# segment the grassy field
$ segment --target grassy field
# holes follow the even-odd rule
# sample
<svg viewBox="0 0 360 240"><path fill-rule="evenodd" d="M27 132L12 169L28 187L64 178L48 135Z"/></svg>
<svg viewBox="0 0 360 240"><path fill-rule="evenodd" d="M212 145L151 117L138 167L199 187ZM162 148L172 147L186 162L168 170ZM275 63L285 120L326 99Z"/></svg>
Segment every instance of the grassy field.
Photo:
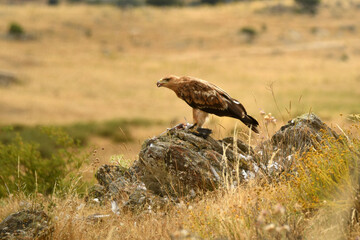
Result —
<svg viewBox="0 0 360 240"><path fill-rule="evenodd" d="M339 114L359 112L360 78L358 70L360 66L360 20L359 9L345 3L340 8L331 1L316 16L296 14L288 10L275 14L270 14L271 3L254 2L210 7L157 9L149 7L124 10L109 6L62 5L56 8L41 5L13 6L0 5L0 33L0 62L1 70L14 72L22 83L6 88L0 88L0 123L48 124L119 118L139 118L160 119L168 122L191 121L191 112L188 106L171 92L164 89L157 89L155 83L160 78L169 74L196 76L217 84L243 103L251 114L259 119L259 110L271 112L281 119L273 101L269 85L273 86L282 115L288 119L285 108L289 109L290 101L292 115L312 110L327 120L339 119ZM11 40L6 35L10 22L16 22L23 26L31 40ZM240 32L243 27L252 27L257 33L252 42ZM234 121L223 118L214 118L214 122L233 127ZM290 5L292 1L284 1L284 5Z"/></svg>

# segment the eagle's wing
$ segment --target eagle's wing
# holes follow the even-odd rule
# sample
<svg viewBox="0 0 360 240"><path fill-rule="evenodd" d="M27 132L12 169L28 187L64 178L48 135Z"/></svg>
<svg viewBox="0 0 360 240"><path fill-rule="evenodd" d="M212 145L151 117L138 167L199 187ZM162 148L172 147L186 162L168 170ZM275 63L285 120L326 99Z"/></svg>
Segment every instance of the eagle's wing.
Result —
<svg viewBox="0 0 360 240"><path fill-rule="evenodd" d="M246 115L246 111L244 107L236 100L230 97L225 91L218 87L212 84L205 81L195 79L197 80L189 80L181 84L177 90L177 95L186 102L192 107L210 113L220 116L227 116L234 117L238 118Z"/></svg>
<svg viewBox="0 0 360 240"><path fill-rule="evenodd" d="M252 116L248 115L244 107L240 102L235 99L231 98L225 91L218 87L206 81L197 79L192 79L188 78L187 80L179 84L175 92L176 92L177 96L182 99L192 107L208 113L211 113L220 116L226 116L236 118L242 121L246 125L254 131L258 133L257 125L259 125L257 121Z"/></svg>

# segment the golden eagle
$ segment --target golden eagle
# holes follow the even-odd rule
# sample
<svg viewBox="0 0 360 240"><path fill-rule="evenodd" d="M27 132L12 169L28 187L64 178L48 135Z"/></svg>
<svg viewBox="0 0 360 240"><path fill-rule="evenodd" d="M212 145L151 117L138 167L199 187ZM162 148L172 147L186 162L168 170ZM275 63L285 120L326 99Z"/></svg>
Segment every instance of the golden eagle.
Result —
<svg viewBox="0 0 360 240"><path fill-rule="evenodd" d="M174 91L178 97L185 101L187 104L193 108L193 114L194 126L201 128L205 121L209 113L219 116L226 116L238 119L255 132L258 133L258 122L252 117L248 115L243 105L238 101L230 96L222 89L204 80L186 76L180 77L171 75L163 78L157 82L157 87L166 87Z"/></svg>

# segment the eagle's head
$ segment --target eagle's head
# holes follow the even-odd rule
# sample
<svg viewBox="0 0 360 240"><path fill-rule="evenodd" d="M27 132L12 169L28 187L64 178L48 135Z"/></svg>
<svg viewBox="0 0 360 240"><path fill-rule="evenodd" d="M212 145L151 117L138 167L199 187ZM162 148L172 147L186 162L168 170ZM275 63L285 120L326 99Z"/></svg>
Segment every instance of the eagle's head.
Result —
<svg viewBox="0 0 360 240"><path fill-rule="evenodd" d="M174 75L170 75L170 76L165 77L161 79L157 82L157 86L160 87L168 87L168 88L176 82L176 81L180 78Z"/></svg>

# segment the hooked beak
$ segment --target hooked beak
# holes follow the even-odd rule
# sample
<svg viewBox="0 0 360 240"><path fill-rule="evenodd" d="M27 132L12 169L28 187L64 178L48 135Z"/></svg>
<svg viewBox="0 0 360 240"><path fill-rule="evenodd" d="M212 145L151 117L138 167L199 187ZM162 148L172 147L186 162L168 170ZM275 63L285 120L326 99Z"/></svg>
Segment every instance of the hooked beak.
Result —
<svg viewBox="0 0 360 240"><path fill-rule="evenodd" d="M160 82L162 81L158 81L157 83L157 87L160 87L164 84Z"/></svg>

